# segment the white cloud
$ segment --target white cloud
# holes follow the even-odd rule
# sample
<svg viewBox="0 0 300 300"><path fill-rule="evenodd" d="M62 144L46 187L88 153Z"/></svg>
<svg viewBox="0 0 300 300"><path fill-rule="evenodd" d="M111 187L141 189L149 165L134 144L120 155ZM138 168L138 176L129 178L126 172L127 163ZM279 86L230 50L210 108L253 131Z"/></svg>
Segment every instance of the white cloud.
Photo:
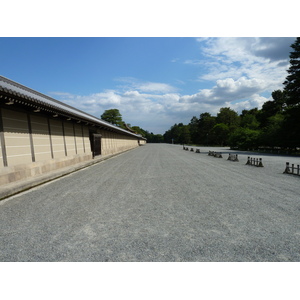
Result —
<svg viewBox="0 0 300 300"><path fill-rule="evenodd" d="M165 93L174 92L178 90L177 88L169 84L156 82L144 82L132 77L123 77L115 79L115 81L123 82L125 84L121 86L118 87L124 90L137 90L141 92L148 92L161 94L159 93Z"/></svg>
<svg viewBox="0 0 300 300"><path fill-rule="evenodd" d="M211 89L207 89L192 95L182 95L174 93L166 93L161 95L146 93L141 93L135 90L127 91L122 93L112 90L85 96L69 95L65 98L61 96L60 100L68 104L95 116L99 118L106 109L116 108L120 110L124 120L132 125L136 125L155 133L163 133L175 123L181 122L188 123L193 116L199 117L200 113L209 112L216 115L221 107L230 107L235 110L240 112L244 109L250 109L254 107L261 107L264 102L268 100L256 93L249 93L249 99L242 101L236 97L229 97L237 94L243 89L252 91L254 83L248 80L234 81L232 78L227 80L219 81L217 85ZM219 91L223 89L223 94Z"/></svg>
<svg viewBox="0 0 300 300"><path fill-rule="evenodd" d="M98 117L107 109L116 108L120 110L124 120L132 125L136 125L155 133L163 133L175 123L183 122L187 124L193 116L199 117L200 113L207 112L216 115L221 107L230 107L240 113L244 109L261 108L264 102L271 99L263 96L277 89L282 89L282 83L287 75L289 46L295 39L269 38L205 38L199 40L205 59L200 58L191 60L187 58L185 63L194 65L205 71L198 79L202 81L212 81L214 85L210 88L202 89L193 94L179 94L179 89L167 83L143 81L130 77L117 78L116 81L122 84L111 90L84 96L74 95L67 93L55 92L56 96L66 103ZM178 80L177 84L183 86L184 82ZM177 82L175 77L172 82Z"/></svg>
<svg viewBox="0 0 300 300"><path fill-rule="evenodd" d="M153 92L166 93L171 92L177 90L177 89L167 84L162 83L146 82L148 83L144 83L137 86L137 89L144 92Z"/></svg>
<svg viewBox="0 0 300 300"><path fill-rule="evenodd" d="M215 81L220 79L233 78L235 81L242 77L250 79L261 80L265 80L265 89L270 92L276 89L282 88L282 83L286 75L286 71L288 68L288 55L290 50L289 46L294 40L294 38L211 38L205 40L201 48L202 52L205 56L205 60L197 61L187 61L187 63L195 63L200 64L204 67L206 72L198 78L201 80L206 80Z"/></svg>

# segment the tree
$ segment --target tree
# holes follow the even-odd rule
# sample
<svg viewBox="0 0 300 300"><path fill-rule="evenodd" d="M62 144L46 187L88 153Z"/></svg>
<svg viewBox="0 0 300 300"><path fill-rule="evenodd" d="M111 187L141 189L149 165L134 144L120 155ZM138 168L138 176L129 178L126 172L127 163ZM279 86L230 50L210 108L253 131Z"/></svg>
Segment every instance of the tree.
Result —
<svg viewBox="0 0 300 300"><path fill-rule="evenodd" d="M287 96L286 102L287 106L285 110L285 119L282 126L284 134L284 142L285 146L295 148L300 146L300 89L300 39L298 36L296 40L291 46L294 50L290 54L290 65L289 70L286 71L290 74L286 78L286 80L283 84L285 85L284 90Z"/></svg>
<svg viewBox="0 0 300 300"><path fill-rule="evenodd" d="M267 126L269 122L268 120L269 118L274 116L279 113L283 113L284 109L285 108L287 99L285 91L277 90L276 90L272 92L272 96L273 100L268 101L264 103L257 117L260 122L260 127L263 128Z"/></svg>
<svg viewBox="0 0 300 300"><path fill-rule="evenodd" d="M247 128L244 128L240 127L230 134L228 141L229 146L232 148L237 148L241 150L255 149L259 145L260 131Z"/></svg>
<svg viewBox="0 0 300 300"><path fill-rule="evenodd" d="M194 116L190 121L189 125L190 135L192 143L197 144L201 143L200 142L199 135L199 120L198 118Z"/></svg>
<svg viewBox="0 0 300 300"><path fill-rule="evenodd" d="M190 133L189 125L185 125L181 127L180 139L180 143L185 144L189 144L191 142L191 138Z"/></svg>
<svg viewBox="0 0 300 300"><path fill-rule="evenodd" d="M204 144L208 145L211 141L210 132L215 125L216 123L216 117L212 116L211 115L210 113L206 112L201 114L200 113L200 118L198 123L199 125L199 143L204 145Z"/></svg>
<svg viewBox="0 0 300 300"><path fill-rule="evenodd" d="M215 125L210 132L210 137L212 140L214 144L222 146L228 143L227 142L227 141L230 130L228 125L223 123L219 123Z"/></svg>
<svg viewBox="0 0 300 300"><path fill-rule="evenodd" d="M167 130L163 136L165 142L169 143L180 144L187 144L191 142L190 132L189 125L183 125L183 123L178 123L180 124L174 124L168 131Z"/></svg>
<svg viewBox="0 0 300 300"><path fill-rule="evenodd" d="M297 37L296 41L290 46L295 50L291 52L290 53L290 65L289 70L286 71L290 74L286 77L286 81L283 83L285 86L284 90L286 91L288 97L287 102L288 105L297 106L300 104L300 37Z"/></svg>
<svg viewBox="0 0 300 300"><path fill-rule="evenodd" d="M241 127L246 128L252 129L254 130L258 128L260 124L259 123L257 119L257 116L259 112L258 108L253 108L255 109L247 110L243 110L240 116L241 120L240 125Z"/></svg>
<svg viewBox="0 0 300 300"><path fill-rule="evenodd" d="M220 108L220 110L218 114L217 115L217 123L222 123L228 125L229 129L232 130L238 127L240 123L240 118L238 114L233 110L229 108L231 107L223 107L225 108Z"/></svg>
<svg viewBox="0 0 300 300"><path fill-rule="evenodd" d="M284 137L282 129L282 124L284 120L284 115L280 113L278 113L268 118L268 121L266 125L262 130L261 134L260 141L261 146L272 146L270 147L279 146L283 146L283 141Z"/></svg>
<svg viewBox="0 0 300 300"><path fill-rule="evenodd" d="M108 109L110 110L105 110L105 111L101 116L100 118L105 121L117 126L123 128L123 123L122 116L118 109Z"/></svg>

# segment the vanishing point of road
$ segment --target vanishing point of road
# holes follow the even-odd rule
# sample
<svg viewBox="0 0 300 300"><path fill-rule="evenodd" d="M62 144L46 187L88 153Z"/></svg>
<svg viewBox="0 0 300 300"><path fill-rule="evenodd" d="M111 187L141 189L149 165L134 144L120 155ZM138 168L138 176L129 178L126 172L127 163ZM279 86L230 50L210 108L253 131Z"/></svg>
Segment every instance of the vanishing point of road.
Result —
<svg viewBox="0 0 300 300"><path fill-rule="evenodd" d="M183 150L182 146L162 144L148 144L94 165L1 201L0 202L0 261L115 261L119 262L146 261L168 262L179 261L294 261L300 262L300 176L283 174L286 161L299 163L299 158L272 155L250 154L254 157L262 157L264 168L245 165L248 153L239 153L239 162L227 161L228 149L222 149L224 158L216 158L207 155L208 148L200 147L201 154Z"/></svg>

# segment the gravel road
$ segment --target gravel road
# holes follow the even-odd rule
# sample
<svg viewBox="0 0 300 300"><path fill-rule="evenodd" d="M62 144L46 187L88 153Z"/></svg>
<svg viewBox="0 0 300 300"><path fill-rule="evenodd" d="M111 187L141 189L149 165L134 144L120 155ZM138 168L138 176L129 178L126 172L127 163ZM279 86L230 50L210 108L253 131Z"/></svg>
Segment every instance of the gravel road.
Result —
<svg viewBox="0 0 300 300"><path fill-rule="evenodd" d="M206 148L200 147L201 153L183 151L182 146L162 144L148 144L77 172L9 198L0 202L0 261L149 261L216 261L300 261L300 176L283 174L286 162L299 164L300 158L271 155L251 154L250 157L262 157L263 168L245 165L248 153L239 152L239 162L227 161L228 154L223 154L223 159L206 155L208 150L231 152L225 149Z"/></svg>

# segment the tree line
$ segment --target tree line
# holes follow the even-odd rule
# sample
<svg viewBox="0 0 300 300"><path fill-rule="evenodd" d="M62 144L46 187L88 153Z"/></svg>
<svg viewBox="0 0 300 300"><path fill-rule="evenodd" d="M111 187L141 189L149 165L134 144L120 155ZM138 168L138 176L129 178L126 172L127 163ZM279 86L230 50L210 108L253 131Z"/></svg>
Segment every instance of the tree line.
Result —
<svg viewBox="0 0 300 300"><path fill-rule="evenodd" d="M223 107L219 111L216 117L207 112L203 113L198 117L194 116L187 125L181 123L173 125L163 136L165 142L171 143L188 144L229 146L233 148L244 150L262 148L279 148L288 149L292 151L300 147L300 40L299 36L291 46L293 50L290 54L290 67L287 71L289 75L283 83L285 89L273 91L271 100L264 103L261 109L255 108L248 110L244 109L240 115L229 107Z"/></svg>

